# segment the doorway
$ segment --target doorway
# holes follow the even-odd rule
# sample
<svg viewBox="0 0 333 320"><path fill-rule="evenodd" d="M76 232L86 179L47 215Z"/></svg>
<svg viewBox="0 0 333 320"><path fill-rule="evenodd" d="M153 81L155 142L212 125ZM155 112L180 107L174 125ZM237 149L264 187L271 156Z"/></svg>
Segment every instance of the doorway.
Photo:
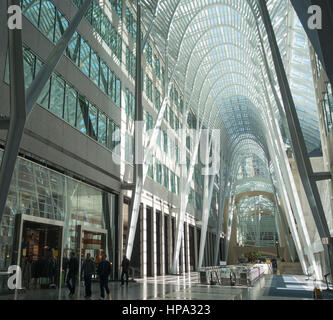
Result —
<svg viewBox="0 0 333 320"><path fill-rule="evenodd" d="M20 254L18 255L17 264L20 265L22 272L22 284L23 288L32 290L41 289L53 289L60 288L61 284L62 247L63 239L63 223L47 219L23 215L18 215L19 227L17 231L19 236L18 251Z"/></svg>
<svg viewBox="0 0 333 320"><path fill-rule="evenodd" d="M102 254L106 254L109 261L111 265L111 275L113 271L113 261L111 261L112 257L108 257L107 243L106 238L107 240L107 230L104 229L92 228L80 225L78 225L78 243L77 247L80 254L78 255L79 259L79 276L81 273L81 269L83 262L89 252L91 257L95 263L95 268L97 272L98 263L100 263L102 258ZM98 279L96 273L92 278L93 281Z"/></svg>

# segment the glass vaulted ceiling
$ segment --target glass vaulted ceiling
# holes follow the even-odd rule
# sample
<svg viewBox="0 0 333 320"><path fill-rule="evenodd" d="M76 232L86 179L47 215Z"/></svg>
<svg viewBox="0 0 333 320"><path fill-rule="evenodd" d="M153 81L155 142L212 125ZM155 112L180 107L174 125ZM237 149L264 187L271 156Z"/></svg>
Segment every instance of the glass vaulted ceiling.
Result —
<svg viewBox="0 0 333 320"><path fill-rule="evenodd" d="M273 134L268 126L268 111L270 107L279 124L283 126L284 112L278 102L279 92L269 47L256 0L143 0L143 18L146 28L154 21L151 37L162 54L167 58L169 77L177 83L183 93L186 107L192 110L207 128L217 128L221 130L221 142L225 160L230 164L230 181L233 185L233 192L256 190L273 192L272 182L275 178L270 175L268 159L275 155L268 155L268 140ZM269 0L268 6L291 87L309 153L320 147L318 122L312 78L308 46L305 34L288 0ZM257 161L261 174L241 178L236 181L243 164L250 156ZM284 141L289 142L284 132ZM269 68L264 64L266 58Z"/></svg>

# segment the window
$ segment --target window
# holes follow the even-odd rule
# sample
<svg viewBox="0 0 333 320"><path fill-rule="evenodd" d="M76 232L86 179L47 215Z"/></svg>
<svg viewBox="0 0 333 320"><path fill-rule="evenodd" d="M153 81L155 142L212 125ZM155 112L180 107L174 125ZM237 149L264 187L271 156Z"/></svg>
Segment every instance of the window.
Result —
<svg viewBox="0 0 333 320"><path fill-rule="evenodd" d="M145 48L146 61L147 61L150 66L152 66L152 49L148 42L147 41Z"/></svg>
<svg viewBox="0 0 333 320"><path fill-rule="evenodd" d="M108 94L108 87L109 73L109 69L103 61L101 59L100 64L100 81L99 79L100 84L99 86L102 91L106 94Z"/></svg>
<svg viewBox="0 0 333 320"><path fill-rule="evenodd" d="M175 148L176 158L176 164L179 164L179 148L177 144Z"/></svg>
<svg viewBox="0 0 333 320"><path fill-rule="evenodd" d="M112 8L116 11L118 16L121 21L122 19L122 0L109 0Z"/></svg>
<svg viewBox="0 0 333 320"><path fill-rule="evenodd" d="M39 27L44 35L47 36L48 39L53 42L54 38L55 19L56 9L52 2L51 1L47 1L43 0L45 1L41 1L41 9L40 16Z"/></svg>
<svg viewBox="0 0 333 320"><path fill-rule="evenodd" d="M186 145L187 149L191 150L191 138L192 137L188 136L186 138Z"/></svg>
<svg viewBox="0 0 333 320"><path fill-rule="evenodd" d="M125 94L125 110L126 114L130 119L134 120L135 116L135 99L131 92L126 87Z"/></svg>
<svg viewBox="0 0 333 320"><path fill-rule="evenodd" d="M135 80L136 76L136 60L134 54L130 51L129 47L126 47L126 69L131 77Z"/></svg>
<svg viewBox="0 0 333 320"><path fill-rule="evenodd" d="M160 184L162 184L162 167L159 161L156 160L156 181Z"/></svg>
<svg viewBox="0 0 333 320"><path fill-rule="evenodd" d="M94 106L90 104L89 109L89 136L95 140L98 140L98 109Z"/></svg>
<svg viewBox="0 0 333 320"><path fill-rule="evenodd" d="M178 130L180 128L179 121L178 117L176 115L175 118L175 129Z"/></svg>
<svg viewBox="0 0 333 320"><path fill-rule="evenodd" d="M177 109L179 105L178 102L178 90L177 92L176 88L174 88L174 103L177 107Z"/></svg>
<svg viewBox="0 0 333 320"><path fill-rule="evenodd" d="M180 96L179 107L181 114L183 114L183 100Z"/></svg>
<svg viewBox="0 0 333 320"><path fill-rule="evenodd" d="M62 14L59 10L56 10L56 16L55 33L54 42L57 43L60 39L68 27L69 24L67 20Z"/></svg>
<svg viewBox="0 0 333 320"><path fill-rule="evenodd" d="M146 75L146 95L151 102L152 100L152 82L148 75Z"/></svg>
<svg viewBox="0 0 333 320"><path fill-rule="evenodd" d="M160 62L157 56L155 54L154 56L154 72L158 79L159 78L160 80Z"/></svg>
<svg viewBox="0 0 333 320"><path fill-rule="evenodd" d="M88 118L89 102L83 96L79 95L77 111L76 120L76 126L82 133L87 134L88 134L88 129L87 131L88 125Z"/></svg>
<svg viewBox="0 0 333 320"><path fill-rule="evenodd" d="M160 93L156 87L154 88L155 104L155 108L159 111L161 107L160 94Z"/></svg>
<svg viewBox="0 0 333 320"><path fill-rule="evenodd" d="M76 122L76 111L77 97L77 93L71 86L67 84L66 87L65 99L64 110L64 120L68 122L70 125L75 126Z"/></svg>
<svg viewBox="0 0 333 320"><path fill-rule="evenodd" d="M161 73L162 81L163 89L165 86L165 72L164 67L161 68Z"/></svg>
<svg viewBox="0 0 333 320"><path fill-rule="evenodd" d="M99 86L99 73L100 75L99 68L99 58L95 52L91 51L91 66L90 77L93 82L98 86Z"/></svg>
<svg viewBox="0 0 333 320"><path fill-rule="evenodd" d="M100 34L101 32L101 19L104 14L103 13L101 9L98 4L93 1L92 4L92 25L95 30Z"/></svg>
<svg viewBox="0 0 333 320"><path fill-rule="evenodd" d="M169 109L168 105L167 105L164 112L164 117L165 121L169 122L168 121L168 109Z"/></svg>
<svg viewBox="0 0 333 320"><path fill-rule="evenodd" d="M26 89L29 88L29 87L32 82L34 78L35 70L35 56L32 52L25 48L24 49L23 53L24 73L25 87ZM7 59L7 62L9 62L9 59Z"/></svg>
<svg viewBox="0 0 333 320"><path fill-rule="evenodd" d="M80 68L89 78L90 64L90 53L91 49L87 42L83 39L81 37L80 55Z"/></svg>
<svg viewBox="0 0 333 320"><path fill-rule="evenodd" d="M21 3L22 7L22 11L25 16L38 28L39 22L40 2L41 1L31 0L23 0Z"/></svg>
<svg viewBox="0 0 333 320"><path fill-rule="evenodd" d="M78 66L79 64L79 60L80 44L81 40L80 36L76 31L70 41L66 51L66 55L72 60L74 64Z"/></svg>
<svg viewBox="0 0 333 320"><path fill-rule="evenodd" d="M146 112L146 131L154 129L153 128L153 119L151 115L150 116L149 112Z"/></svg>
<svg viewBox="0 0 333 320"><path fill-rule="evenodd" d="M164 178L163 176L164 180L163 178L163 184L165 188L169 189L169 169L165 166L163 166Z"/></svg>
<svg viewBox="0 0 333 320"><path fill-rule="evenodd" d="M49 109L59 117L63 117L64 96L64 94L65 82L59 77L55 75L53 75L51 81L51 88L50 103L50 107Z"/></svg>
<svg viewBox="0 0 333 320"><path fill-rule="evenodd" d="M132 37L135 42L136 40L136 33L137 29L136 22L131 12L127 6L126 9L126 27L128 32Z"/></svg>
<svg viewBox="0 0 333 320"><path fill-rule="evenodd" d="M176 189L175 178L175 174L172 172L170 172L171 187L171 191L172 193L176 193Z"/></svg>
<svg viewBox="0 0 333 320"><path fill-rule="evenodd" d="M165 153L168 153L168 136L166 132L164 130L163 133L163 149Z"/></svg>
<svg viewBox="0 0 333 320"><path fill-rule="evenodd" d="M37 103L42 106L46 108L50 107L49 106L49 99L50 87L51 77L47 82L37 100ZM36 71L35 69L36 74L38 73L42 66L43 65L41 61L37 59L36 60Z"/></svg>
<svg viewBox="0 0 333 320"><path fill-rule="evenodd" d="M170 109L170 125L173 130L174 128L174 111L173 113L172 109Z"/></svg>
<svg viewBox="0 0 333 320"><path fill-rule="evenodd" d="M154 172L153 168L154 170L153 166L153 162L151 163L150 163L147 174L148 174L148 178L149 177L152 179L154 179Z"/></svg>

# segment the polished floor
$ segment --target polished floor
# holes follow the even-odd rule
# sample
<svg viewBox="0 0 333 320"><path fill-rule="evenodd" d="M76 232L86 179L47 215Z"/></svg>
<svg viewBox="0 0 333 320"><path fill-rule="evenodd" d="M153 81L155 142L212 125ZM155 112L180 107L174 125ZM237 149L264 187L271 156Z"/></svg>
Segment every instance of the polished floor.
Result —
<svg viewBox="0 0 333 320"><path fill-rule="evenodd" d="M105 300L313 300L314 280L306 280L306 276L280 275L266 275L256 282L253 287L233 287L214 285L203 285L199 283L197 272L180 276L163 276L154 278L140 279L135 282L130 282L128 286L121 286L119 282L109 282L110 293ZM8 295L0 295L0 300L85 300L84 295L84 287L81 283L74 296L69 297L67 288L57 289L49 289L27 290L24 292L18 292ZM321 287L324 299L333 299L333 291L324 291L326 285L317 282L317 286ZM96 300L100 298L99 284L94 282L92 300Z"/></svg>

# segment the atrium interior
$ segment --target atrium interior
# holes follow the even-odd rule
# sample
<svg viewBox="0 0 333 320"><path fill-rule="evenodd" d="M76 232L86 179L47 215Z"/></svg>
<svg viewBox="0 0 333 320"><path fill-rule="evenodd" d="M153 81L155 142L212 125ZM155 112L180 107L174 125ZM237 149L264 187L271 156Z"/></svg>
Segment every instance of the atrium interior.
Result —
<svg viewBox="0 0 333 320"><path fill-rule="evenodd" d="M99 284L104 257L109 263L110 299L215 299L220 300L313 299L313 291L333 300L330 287L333 280L333 192L332 188L333 156L333 5L330 0L9 0L0 2L0 162L0 299L68 299L69 277L77 291L70 298L99 297ZM83 273L86 278L87 253L91 256L96 271L89 275L92 282L93 294L79 280ZM9 289L8 280L15 265L22 269L22 285ZM74 256L79 269L71 276L71 262ZM123 279L130 280L127 292L118 286ZM129 270L124 273L124 256L129 260Z"/></svg>

